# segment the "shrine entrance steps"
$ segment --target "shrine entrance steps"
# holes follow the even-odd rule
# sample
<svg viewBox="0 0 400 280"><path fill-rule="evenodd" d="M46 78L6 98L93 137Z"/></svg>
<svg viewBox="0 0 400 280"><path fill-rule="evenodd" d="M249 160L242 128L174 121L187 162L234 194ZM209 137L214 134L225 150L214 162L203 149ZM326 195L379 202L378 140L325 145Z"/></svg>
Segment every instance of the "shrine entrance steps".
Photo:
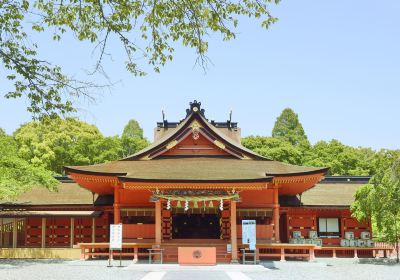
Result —
<svg viewBox="0 0 400 280"><path fill-rule="evenodd" d="M173 239L171 240L164 240L162 244L161 243L161 248L164 249L163 254L164 262L169 263L178 263L178 247L216 247L216 259L217 263L231 263L231 253L227 253L227 246L228 242L226 240L212 239Z"/></svg>

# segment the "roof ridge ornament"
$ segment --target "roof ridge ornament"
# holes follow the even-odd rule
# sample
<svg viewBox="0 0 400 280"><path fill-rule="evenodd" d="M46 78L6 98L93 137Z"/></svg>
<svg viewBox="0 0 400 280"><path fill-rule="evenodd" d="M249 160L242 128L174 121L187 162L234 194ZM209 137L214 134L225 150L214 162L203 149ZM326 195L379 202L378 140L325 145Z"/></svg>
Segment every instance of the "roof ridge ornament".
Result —
<svg viewBox="0 0 400 280"><path fill-rule="evenodd" d="M198 113L204 117L205 117L204 112L205 114L205 109L201 109L201 102L196 101L198 100L193 100L195 101L189 103L190 107L189 109L186 109L186 112L187 116L191 114L192 113Z"/></svg>

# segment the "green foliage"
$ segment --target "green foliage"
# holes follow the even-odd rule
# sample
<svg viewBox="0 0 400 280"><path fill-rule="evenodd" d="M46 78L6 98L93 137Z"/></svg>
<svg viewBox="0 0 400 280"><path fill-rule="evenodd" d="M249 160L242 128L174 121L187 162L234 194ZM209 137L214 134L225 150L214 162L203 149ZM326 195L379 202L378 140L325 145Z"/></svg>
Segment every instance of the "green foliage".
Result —
<svg viewBox="0 0 400 280"><path fill-rule="evenodd" d="M311 147L304 155L304 164L309 166L326 167L330 168L329 174L332 175L373 175L373 160L376 154L371 148L356 148L347 146L336 140L331 140L330 142L320 141Z"/></svg>
<svg viewBox="0 0 400 280"><path fill-rule="evenodd" d="M124 128L122 135L122 138L126 137L129 138L135 138L133 137L143 138L143 129L142 129L137 121L133 119L131 119Z"/></svg>
<svg viewBox="0 0 400 280"><path fill-rule="evenodd" d="M173 58L175 41L194 49L198 56L198 62L204 67L207 60L209 34L218 33L224 41L235 38L235 29L241 16L259 19L262 27L267 28L278 20L269 13L269 3L278 3L280 0L254 0L232 1L204 0L170 1L142 0L116 0L112 1L74 0L9 0L0 2L0 61L8 71L7 78L14 82L14 89L6 94L7 98L27 97L30 102L28 110L40 117L48 115L53 116L73 111L74 107L71 101L73 97L88 96L88 89L96 86L90 83L74 80L63 73L60 67L54 66L45 59L38 57L38 49L33 39L24 29L28 28L32 32L49 32L55 41L59 41L67 31L80 41L87 41L94 44L98 57L94 71L103 72L102 62L105 53L112 53L116 50L108 50L109 41L119 42L126 55L126 70L136 75L146 75L143 65L150 65L155 72L159 72L161 67Z"/></svg>
<svg viewBox="0 0 400 280"><path fill-rule="evenodd" d="M18 155L30 163L34 166L39 166L58 174L64 174L63 166L71 165L87 165L116 160L131 154L145 147L149 144L146 139L137 137L106 137L102 135L96 126L88 124L77 119L71 118L63 119L59 118L41 120L39 121L33 121L23 125L15 131L14 136L16 142L18 146Z"/></svg>
<svg viewBox="0 0 400 280"><path fill-rule="evenodd" d="M288 163L297 165L302 164L303 156L303 152L301 148L293 145L291 143L284 140L271 137L250 136L242 139L242 144L246 147L254 151L267 158Z"/></svg>
<svg viewBox="0 0 400 280"><path fill-rule="evenodd" d="M285 108L277 119L273 128L272 133L272 137L285 140L295 146L309 146L309 142L307 137L301 124L296 113L290 108Z"/></svg>
<svg viewBox="0 0 400 280"><path fill-rule="evenodd" d="M134 137L133 138L127 137L122 137L121 139L123 152L122 157L126 157L132 155L136 152L143 149L149 145L150 144L148 140L144 138Z"/></svg>
<svg viewBox="0 0 400 280"><path fill-rule="evenodd" d="M61 68L57 66L53 66L48 62L38 57L37 48L36 44L29 44L30 39L24 29L27 24L27 15L32 13L29 1L23 0L11 0L7 1L0 1L0 61L6 70L4 77L12 82L14 86L13 89L5 94L5 98L18 98L22 96L26 96L30 103L27 110L35 116L54 116L68 112L74 111L72 104L72 96L78 96L87 95L87 89L95 85L87 82L81 82L68 77L62 73ZM41 30L40 26L34 25L34 30Z"/></svg>
<svg viewBox="0 0 400 280"><path fill-rule="evenodd" d="M126 157L135 153L135 152L140 150L144 148L150 144L148 140L144 138L143 133L143 129L142 129L137 121L132 119L127 124L124 128L121 139L122 143L123 151L123 157Z"/></svg>
<svg viewBox="0 0 400 280"><path fill-rule="evenodd" d="M4 131L0 129L0 200L11 200L19 194L28 190L35 186L41 186L53 189L58 183L58 181L54 179L51 172L41 167L35 167L27 162L27 161L17 156L17 146L15 140L10 136L6 135Z"/></svg>
<svg viewBox="0 0 400 280"><path fill-rule="evenodd" d="M368 184L358 189L355 195L355 201L351 207L352 212L354 217L361 221L366 221L371 217L375 222L379 235L380 240L394 244L396 247L398 253L398 243L400 240L400 157L393 161L392 155L386 152L386 156L382 162L384 162L377 171ZM397 262L399 262L399 256L397 253Z"/></svg>
<svg viewBox="0 0 400 280"><path fill-rule="evenodd" d="M58 174L63 174L63 166L68 164L79 165L91 164L96 163L94 160L95 154L92 154L92 144L103 137L96 127L75 119L70 118L66 119L54 118L56 119L48 119L41 121L34 121L23 125L15 131L14 136L18 145L18 155L31 163L35 166L41 166Z"/></svg>

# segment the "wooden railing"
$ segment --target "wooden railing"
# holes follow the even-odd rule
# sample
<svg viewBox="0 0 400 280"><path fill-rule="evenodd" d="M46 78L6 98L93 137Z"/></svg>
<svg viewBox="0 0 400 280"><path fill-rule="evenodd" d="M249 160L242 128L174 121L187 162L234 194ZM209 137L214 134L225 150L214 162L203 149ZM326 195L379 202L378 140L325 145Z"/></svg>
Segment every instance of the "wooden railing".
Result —
<svg viewBox="0 0 400 280"><path fill-rule="evenodd" d="M109 251L109 243L79 243L78 246L81 250L81 259L84 260L94 257L103 257L108 256L109 258L114 256L133 257L134 262L138 261L139 256L149 256L148 249L152 248L156 244L152 243L122 243L122 250L117 250Z"/></svg>
<svg viewBox="0 0 400 280"><path fill-rule="evenodd" d="M286 261L286 257L302 258L311 261L315 260L315 251L322 248L314 244L297 244L277 243L272 244L256 244L256 259L258 260L261 258L278 258L282 261ZM239 245L239 249L248 247L248 245ZM243 254L239 253L239 257Z"/></svg>

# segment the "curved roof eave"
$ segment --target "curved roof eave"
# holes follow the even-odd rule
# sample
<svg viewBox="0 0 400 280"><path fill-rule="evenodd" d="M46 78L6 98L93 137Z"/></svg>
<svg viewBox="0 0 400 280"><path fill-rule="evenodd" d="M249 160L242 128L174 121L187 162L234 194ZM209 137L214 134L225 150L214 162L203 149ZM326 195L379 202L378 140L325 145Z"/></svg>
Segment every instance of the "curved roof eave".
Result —
<svg viewBox="0 0 400 280"><path fill-rule="evenodd" d="M319 174L321 173L325 175L329 170L331 168L327 167L323 167L323 168L307 171L300 172L286 173L265 173L266 176L278 177L295 176L301 176L306 175Z"/></svg>
<svg viewBox="0 0 400 280"><path fill-rule="evenodd" d="M263 178L238 179L213 179L209 180L203 179L205 180L197 179L153 179L141 178L137 178L122 176L118 176L118 179L122 182L143 182L152 183L150 182L157 183L244 183L265 182L270 182L274 179L272 178L274 177L270 176Z"/></svg>
<svg viewBox="0 0 400 280"><path fill-rule="evenodd" d="M68 173L85 174L89 175L106 176L124 176L128 174L125 172L106 172L92 171L88 170L76 169L80 166L74 166L72 167L68 166L64 166L64 170Z"/></svg>

